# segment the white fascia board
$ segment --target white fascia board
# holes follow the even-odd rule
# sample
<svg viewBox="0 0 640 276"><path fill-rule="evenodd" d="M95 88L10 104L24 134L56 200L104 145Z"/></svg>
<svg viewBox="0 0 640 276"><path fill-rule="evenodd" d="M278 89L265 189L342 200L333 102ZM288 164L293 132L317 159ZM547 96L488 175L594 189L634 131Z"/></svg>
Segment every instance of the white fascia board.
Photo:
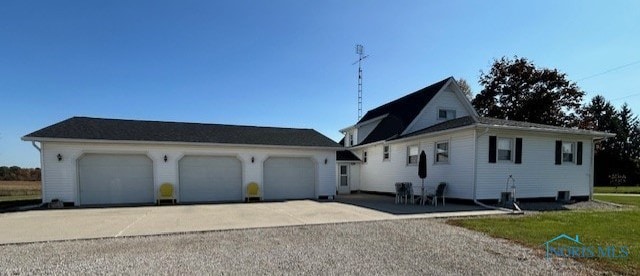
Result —
<svg viewBox="0 0 640 276"><path fill-rule="evenodd" d="M349 160L351 161L343 160L336 160L336 163L362 163L362 161L358 160Z"/></svg>
<svg viewBox="0 0 640 276"><path fill-rule="evenodd" d="M552 133L556 133L577 135L581 135L595 137L607 138L614 137L615 134L603 132L593 131L588 130L558 129L546 129L531 127L523 127L511 126L495 125L479 123L478 122L477 126L482 127L486 127L496 129L502 129L524 131L543 132Z"/></svg>
<svg viewBox="0 0 640 276"><path fill-rule="evenodd" d="M355 150L368 147L377 145L381 144L385 144L389 141L382 140L380 141L373 142L371 143L358 145L347 148L344 149L351 150Z"/></svg>
<svg viewBox="0 0 640 276"><path fill-rule="evenodd" d="M379 116L363 122L347 127L339 130L339 132L343 133L352 129L374 122L378 120L380 120L388 116L388 114L384 114L384 115Z"/></svg>
<svg viewBox="0 0 640 276"><path fill-rule="evenodd" d="M245 144L215 143L182 142L162 141L146 141L124 140L85 139L54 138L35 137L22 137L21 139L24 141L51 142L72 143L88 143L111 144L135 144L139 145L143 144L160 145L187 146L210 146L221 147L260 148L283 149L292 149L315 150L344 150L344 147L332 147L310 146L298 146L276 145Z"/></svg>

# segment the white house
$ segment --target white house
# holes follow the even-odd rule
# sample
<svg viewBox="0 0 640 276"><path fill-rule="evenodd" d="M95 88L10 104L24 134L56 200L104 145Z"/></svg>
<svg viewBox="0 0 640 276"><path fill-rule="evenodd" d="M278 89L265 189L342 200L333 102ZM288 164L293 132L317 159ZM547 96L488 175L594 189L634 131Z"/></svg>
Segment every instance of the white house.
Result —
<svg viewBox="0 0 640 276"><path fill-rule="evenodd" d="M22 140L31 141L40 150L43 192L43 203L56 199L79 205L114 204L142 204L155 202L160 184L167 182L175 186L177 201L182 203L199 202L240 201L244 199L247 183L258 182L264 200L312 198L329 198L335 195L336 151L343 148L327 137L311 129L300 129L185 123L105 119L74 117L24 136Z"/></svg>
<svg viewBox="0 0 640 276"><path fill-rule="evenodd" d="M417 186L421 181L417 173L418 156L423 150L428 156L427 186L433 188L440 182L447 182L446 197L470 200L494 200L515 188L517 198L589 197L593 192L593 147L598 140L613 136L607 133L480 117L451 77L371 110L355 124L341 130L345 137L339 144L312 129L281 128L74 117L26 135L22 139L33 143L41 155L43 202L57 199L77 205L152 203L157 199L159 185L167 182L174 185L177 201L182 203L199 202L240 201L245 198L247 183L257 182L264 200L314 198L332 198L337 193L360 191L395 193L395 182L412 182Z"/></svg>
<svg viewBox="0 0 640 276"><path fill-rule="evenodd" d="M418 176L417 162L420 152L424 151L427 155L428 174L426 180L427 187L433 188L440 182L447 182L446 197L470 200L495 200L500 198L502 192L512 192L515 185L515 197L520 198L588 197L592 194L593 180L593 147L599 140L613 136L607 133L514 121L480 117L460 89L454 79L450 77L417 91L368 111L356 124L340 130L345 136L340 143L349 150L340 153L337 158L336 185L338 193L348 193L354 190L389 193L395 193L394 182L410 182L419 187L421 180Z"/></svg>

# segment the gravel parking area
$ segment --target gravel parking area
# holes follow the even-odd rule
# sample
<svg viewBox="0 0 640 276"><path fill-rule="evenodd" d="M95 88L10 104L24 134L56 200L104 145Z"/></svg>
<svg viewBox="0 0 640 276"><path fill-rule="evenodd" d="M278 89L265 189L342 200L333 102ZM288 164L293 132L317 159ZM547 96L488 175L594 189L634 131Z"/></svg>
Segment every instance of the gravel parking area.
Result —
<svg viewBox="0 0 640 276"><path fill-rule="evenodd" d="M589 275L598 273L573 260L545 260L541 250L536 251L506 241L491 238L483 234L445 224L442 220L428 219L398 220L239 230L174 235L103 239L0 246L0 274L18 275L26 274L226 274L345 274L406 275L410 274L463 275L554 275L558 274Z"/></svg>
<svg viewBox="0 0 640 276"><path fill-rule="evenodd" d="M570 203L552 202L524 202L519 205L522 210L529 211L547 211L570 210L618 210L622 208L613 204L609 204L595 201L581 201L579 202Z"/></svg>

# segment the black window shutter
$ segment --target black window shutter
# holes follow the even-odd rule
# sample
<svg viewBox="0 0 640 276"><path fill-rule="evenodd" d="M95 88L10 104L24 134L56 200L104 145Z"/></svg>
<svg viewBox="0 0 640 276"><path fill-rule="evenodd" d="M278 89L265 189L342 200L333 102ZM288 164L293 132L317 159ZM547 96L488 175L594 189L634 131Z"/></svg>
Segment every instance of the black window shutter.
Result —
<svg viewBox="0 0 640 276"><path fill-rule="evenodd" d="M582 165L583 149L583 142L577 142L577 155L576 164L578 165Z"/></svg>
<svg viewBox="0 0 640 276"><path fill-rule="evenodd" d="M497 141L497 137L495 136L489 136L489 163L496 163L496 159Z"/></svg>
<svg viewBox="0 0 640 276"><path fill-rule="evenodd" d="M517 164L521 164L522 162L522 138L516 138L515 153L515 163Z"/></svg>
<svg viewBox="0 0 640 276"><path fill-rule="evenodd" d="M555 153L555 163L556 165L560 165L561 164L562 150L562 141L558 140L556 140Z"/></svg>

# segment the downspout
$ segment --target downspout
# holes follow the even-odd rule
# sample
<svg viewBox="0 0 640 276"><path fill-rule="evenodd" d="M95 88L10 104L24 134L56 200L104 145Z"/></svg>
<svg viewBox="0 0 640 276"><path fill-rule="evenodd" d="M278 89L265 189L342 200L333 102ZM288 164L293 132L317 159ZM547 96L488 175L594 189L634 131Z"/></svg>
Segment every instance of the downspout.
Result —
<svg viewBox="0 0 640 276"><path fill-rule="evenodd" d="M32 146L39 151L40 157L40 164L41 180L42 200L43 205L45 201L45 196L44 198L45 192L45 179L44 158L44 154L42 148L42 144L41 142L39 147L36 143L36 141L32 141Z"/></svg>
<svg viewBox="0 0 640 276"><path fill-rule="evenodd" d="M37 146L35 141L32 141L32 143L33 147L37 149L40 153L42 152L40 147Z"/></svg>
<svg viewBox="0 0 640 276"><path fill-rule="evenodd" d="M486 127L485 128L484 132L477 136L477 130L474 130L474 137L475 141L474 146L475 155L474 158L474 170L473 193L473 201L475 204L488 209L493 209L502 211L506 211L514 213L522 213L522 211L517 211L509 209L493 206L487 205L477 200L477 175L478 153L478 139L488 133L489 129L490 128Z"/></svg>
<svg viewBox="0 0 640 276"><path fill-rule="evenodd" d="M591 153L590 167L589 180L589 201L593 201L594 180L594 176L595 172L594 169L595 167L594 162L595 164L594 158L595 160L595 148L597 143L603 140L603 139L596 138L592 138Z"/></svg>

